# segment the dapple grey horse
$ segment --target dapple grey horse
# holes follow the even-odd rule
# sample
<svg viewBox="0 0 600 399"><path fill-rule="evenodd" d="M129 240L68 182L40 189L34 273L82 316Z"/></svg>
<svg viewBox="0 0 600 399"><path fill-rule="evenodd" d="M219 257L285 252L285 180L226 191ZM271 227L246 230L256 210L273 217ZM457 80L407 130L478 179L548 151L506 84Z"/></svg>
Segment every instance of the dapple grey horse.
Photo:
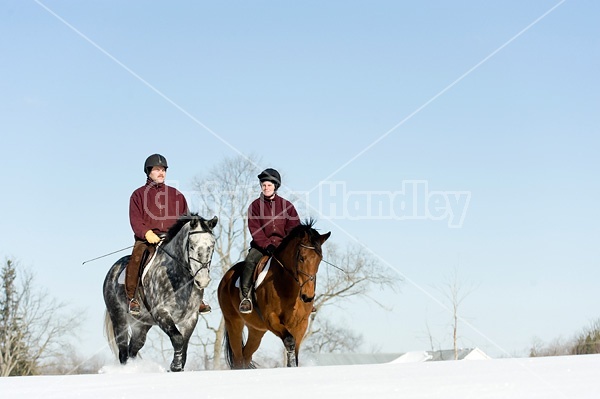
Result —
<svg viewBox="0 0 600 399"><path fill-rule="evenodd" d="M210 281L209 271L215 243L213 230L217 223L217 216L208 221L194 213L180 218L168 232L164 240L157 246L154 258L144 272L138 290L141 308L140 316L132 316L128 311L128 305L123 284L119 279L129 261L129 255L119 259L110 269L104 281L103 292L106 306L105 323L105 332L111 348L118 357L121 364L125 364L129 358L135 358L145 343L147 334L153 325L158 325L170 338L174 351L174 356L170 367L171 371L183 371L186 361L188 344L199 317L198 312L205 288Z"/></svg>

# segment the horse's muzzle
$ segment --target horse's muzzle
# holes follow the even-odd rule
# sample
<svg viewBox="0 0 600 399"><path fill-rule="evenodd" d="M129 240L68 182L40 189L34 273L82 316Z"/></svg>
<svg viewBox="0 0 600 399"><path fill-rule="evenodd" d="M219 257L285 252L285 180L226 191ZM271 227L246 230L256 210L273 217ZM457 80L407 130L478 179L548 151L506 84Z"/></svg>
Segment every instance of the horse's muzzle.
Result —
<svg viewBox="0 0 600 399"><path fill-rule="evenodd" d="M205 276L197 276L194 280L194 284L195 284L197 288L202 289L206 288L209 284L211 280L211 278L207 275Z"/></svg>
<svg viewBox="0 0 600 399"><path fill-rule="evenodd" d="M300 297L301 300L306 303L310 303L313 302L314 298L314 296L310 297L304 294L301 294Z"/></svg>

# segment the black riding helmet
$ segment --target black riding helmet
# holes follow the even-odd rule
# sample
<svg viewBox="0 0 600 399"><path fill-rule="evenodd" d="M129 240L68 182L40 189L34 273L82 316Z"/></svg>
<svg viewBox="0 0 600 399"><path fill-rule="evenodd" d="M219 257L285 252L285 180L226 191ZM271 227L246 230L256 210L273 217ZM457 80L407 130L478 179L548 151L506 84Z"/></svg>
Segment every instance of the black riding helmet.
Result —
<svg viewBox="0 0 600 399"><path fill-rule="evenodd" d="M153 154L148 157L145 162L144 167L144 171L148 176L153 167L158 166L162 166L166 169L168 168L167 161L165 157L159 154Z"/></svg>
<svg viewBox="0 0 600 399"><path fill-rule="evenodd" d="M272 182L275 186L275 191L276 189L277 191L281 184L281 177L278 171L274 169L270 168L267 168L258 175L258 178L261 183L264 181L268 181Z"/></svg>

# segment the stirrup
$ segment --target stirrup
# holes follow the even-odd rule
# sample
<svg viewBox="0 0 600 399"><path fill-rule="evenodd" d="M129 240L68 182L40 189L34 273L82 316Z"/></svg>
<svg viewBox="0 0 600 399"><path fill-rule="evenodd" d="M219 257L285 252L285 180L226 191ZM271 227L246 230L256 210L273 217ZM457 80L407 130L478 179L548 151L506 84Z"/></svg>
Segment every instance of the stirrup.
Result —
<svg viewBox="0 0 600 399"><path fill-rule="evenodd" d="M244 314L248 314L252 312L253 308L253 305L251 299L247 297L244 297L240 303L239 308L240 313Z"/></svg>
<svg viewBox="0 0 600 399"><path fill-rule="evenodd" d="M138 301L134 298L129 301L129 313L134 316L138 316L140 313L140 305Z"/></svg>

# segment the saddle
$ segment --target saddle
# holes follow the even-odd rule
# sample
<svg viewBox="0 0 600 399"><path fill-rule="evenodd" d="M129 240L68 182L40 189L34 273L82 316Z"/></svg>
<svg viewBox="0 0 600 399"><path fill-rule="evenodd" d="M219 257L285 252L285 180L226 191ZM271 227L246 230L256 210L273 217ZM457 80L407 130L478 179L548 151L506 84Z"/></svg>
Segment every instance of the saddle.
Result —
<svg viewBox="0 0 600 399"><path fill-rule="evenodd" d="M137 277L141 278L144 270L146 266L150 263L156 250L156 246L149 246L144 252L141 259L139 271L139 276Z"/></svg>
<svg viewBox="0 0 600 399"><path fill-rule="evenodd" d="M153 260L156 250L161 243L157 245L149 245L144 252L141 259L138 278L141 279L143 276L145 270L149 263ZM167 234L161 232L156 234L162 241L166 236Z"/></svg>
<svg viewBox="0 0 600 399"><path fill-rule="evenodd" d="M253 283L255 283L258 281L260 273L264 270L267 263L270 258L270 256L266 255L264 255L259 261L255 267L252 279Z"/></svg>
<svg viewBox="0 0 600 399"><path fill-rule="evenodd" d="M142 279L147 266L150 264L153 259L156 252L156 246L149 246L144 252L141 257L140 266L138 270L138 283L139 285ZM126 268L124 268L119 276L118 281L119 284L125 284L125 280Z"/></svg>
<svg viewBox="0 0 600 399"><path fill-rule="evenodd" d="M267 271L270 264L270 258L267 254L260 259L255 268L252 276L251 287L251 292L253 292L262 282L265 276ZM241 286L241 274L236 280L234 285L239 289ZM240 292L240 297L242 300L241 293L241 289Z"/></svg>

